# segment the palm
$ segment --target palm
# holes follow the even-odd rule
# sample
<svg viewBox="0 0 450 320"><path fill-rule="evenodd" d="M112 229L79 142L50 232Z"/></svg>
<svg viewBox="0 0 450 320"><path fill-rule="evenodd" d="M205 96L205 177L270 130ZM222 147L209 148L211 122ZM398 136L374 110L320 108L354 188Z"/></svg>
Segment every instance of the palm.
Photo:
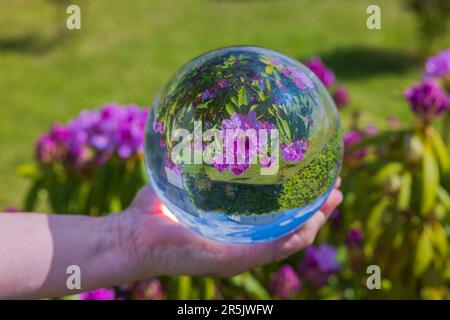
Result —
<svg viewBox="0 0 450 320"><path fill-rule="evenodd" d="M269 243L253 245L244 245L220 243L204 238L164 215L161 210L161 203L149 185L141 189L129 209L140 216L140 222L136 224L135 239L136 246L152 246L149 250L148 258L143 265L150 264L158 274L170 274L203 275L207 274L227 276L236 274L254 267L286 258L295 252L312 244L317 233L335 207L342 201L342 194L338 189L340 185L339 180L322 209L318 211L297 231L285 237ZM157 239L158 248L154 248L154 240Z"/></svg>

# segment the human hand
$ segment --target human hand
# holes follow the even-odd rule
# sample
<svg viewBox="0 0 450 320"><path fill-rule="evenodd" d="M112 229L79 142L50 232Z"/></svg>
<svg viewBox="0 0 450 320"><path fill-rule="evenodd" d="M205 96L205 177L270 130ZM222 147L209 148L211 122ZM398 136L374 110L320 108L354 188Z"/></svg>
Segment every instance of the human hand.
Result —
<svg viewBox="0 0 450 320"><path fill-rule="evenodd" d="M318 211L299 229L293 233L282 238L268 243L251 245L231 244L216 242L203 237L190 230L181 224L172 220L162 213L161 203L150 186L143 187L136 196L130 207L126 210L127 226L124 233L127 240L124 248L138 270L132 271L144 277L159 275L205 275L228 276L234 275L257 266L284 259L296 252L312 244L318 231L324 224L331 213L343 200L343 195L339 189L341 182L340 177L324 206Z"/></svg>

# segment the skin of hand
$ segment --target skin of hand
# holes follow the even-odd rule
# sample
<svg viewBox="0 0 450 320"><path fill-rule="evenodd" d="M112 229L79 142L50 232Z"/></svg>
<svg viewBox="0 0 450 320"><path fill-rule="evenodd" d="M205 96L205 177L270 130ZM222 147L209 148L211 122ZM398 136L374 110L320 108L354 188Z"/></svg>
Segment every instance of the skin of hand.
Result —
<svg viewBox="0 0 450 320"><path fill-rule="evenodd" d="M132 256L137 257L141 261L136 264L144 268L137 272L144 274L152 269L154 275L202 275L231 276L250 269L270 262L282 260L296 252L312 244L319 230L331 213L343 201L343 195L339 189L341 182L340 177L324 206L318 211L297 231L276 241L262 244L250 245L219 243L200 236L182 225L171 220L164 215L156 212L161 212L159 201L150 186L144 187L137 195L131 206L127 210L129 215L134 217L128 233L130 238Z"/></svg>
<svg viewBox="0 0 450 320"><path fill-rule="evenodd" d="M103 217L91 217L71 215L27 213L0 214L0 299L23 298L38 298L64 296L103 287L109 287L126 283L152 276L165 275L205 275L230 276L273 261L281 260L298 251L312 244L319 229L324 224L334 208L340 204L343 198L342 193L338 190L341 183L339 179L322 209L316 212L300 229L285 237L266 244L246 245L220 243L202 237L164 215L161 209L161 203L150 186L146 186L139 191L133 202L126 210ZM67 267L77 265L81 271L81 289L69 289L67 283L69 276Z"/></svg>

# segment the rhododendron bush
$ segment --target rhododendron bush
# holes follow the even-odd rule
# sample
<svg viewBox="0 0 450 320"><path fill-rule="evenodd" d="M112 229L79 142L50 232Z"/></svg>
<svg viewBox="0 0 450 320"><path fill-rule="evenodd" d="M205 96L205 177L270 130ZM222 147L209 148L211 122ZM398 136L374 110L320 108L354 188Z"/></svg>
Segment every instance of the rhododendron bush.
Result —
<svg viewBox="0 0 450 320"><path fill-rule="evenodd" d="M441 299L450 298L450 270L449 247L450 221L450 111L450 49L427 60L422 78L404 91L405 108L409 107L416 116L412 124L402 123L394 118L386 119L386 125L383 129L362 122L345 108L350 102L350 95L345 87L337 83L335 74L318 58L313 58L305 63L319 78L329 90L341 112L341 117L346 128L344 166L342 171L344 202L332 215L312 246L284 261L259 268L228 279L207 277L166 277L146 279L114 288L103 288L81 295L80 299L243 298L266 299L332 298L343 299L374 298L410 298ZM99 109L84 111L66 124L55 124L37 140L35 148L36 165L23 171L33 180L23 209L32 210L39 206L46 206L56 213L100 215L123 209L130 203L135 193L146 181L143 165L143 141L148 109L130 105L107 104ZM380 289L369 290L366 283L371 275L367 268L372 265L379 266L381 274ZM283 149L283 156L295 158L303 146L300 140L298 144ZM155 122L154 130L164 130Z"/></svg>

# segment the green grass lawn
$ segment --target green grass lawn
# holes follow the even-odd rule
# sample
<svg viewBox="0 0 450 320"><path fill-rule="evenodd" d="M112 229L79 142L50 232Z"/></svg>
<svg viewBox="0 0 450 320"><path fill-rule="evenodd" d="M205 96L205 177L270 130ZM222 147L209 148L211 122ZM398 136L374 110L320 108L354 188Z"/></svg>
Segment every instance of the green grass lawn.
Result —
<svg viewBox="0 0 450 320"><path fill-rule="evenodd" d="M156 92L174 71L185 62L207 50L234 44L254 44L277 50L299 59L319 55L335 70L339 81L348 86L352 97L351 108L362 108L366 120L382 124L386 115L396 115L408 121L410 116L402 97L402 90L418 79L421 72L421 63L413 63L418 46L413 16L403 8L402 1L306 0L302 1L266 0L179 0L134 0L125 2L117 0L69 1L81 5L82 30L65 31L66 7L50 0L0 0L0 178L0 208L9 205L19 206L29 182L16 174L16 166L32 161L34 139L54 122L65 122L84 108L96 108L107 102L134 103L149 107ZM366 6L378 3L382 10L382 30L369 31L366 27ZM450 43L448 36L442 43Z"/></svg>

